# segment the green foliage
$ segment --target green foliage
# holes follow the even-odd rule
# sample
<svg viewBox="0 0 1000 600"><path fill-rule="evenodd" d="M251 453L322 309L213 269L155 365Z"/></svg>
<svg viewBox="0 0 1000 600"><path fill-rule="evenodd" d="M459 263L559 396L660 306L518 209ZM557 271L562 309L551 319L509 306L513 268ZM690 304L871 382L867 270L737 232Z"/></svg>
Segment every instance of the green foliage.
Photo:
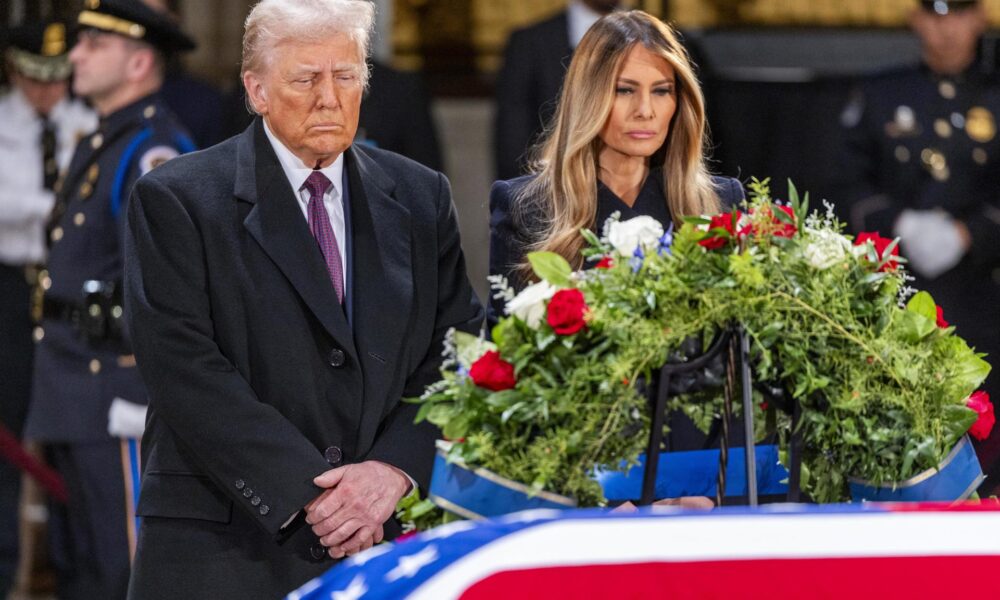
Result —
<svg viewBox="0 0 1000 600"><path fill-rule="evenodd" d="M579 287L589 308L586 328L571 336L558 336L543 320L535 329L514 315L504 319L492 332L497 351L516 369L516 387L495 393L476 385L467 374L474 356L486 351L480 340L458 340L454 359L421 399L420 416L440 426L454 443L450 456L535 487L574 497L582 507L604 505L600 488L588 477L594 467L615 468L634 461L645 446L649 425L645 399L635 390L637 382L648 377L691 336L707 341L720 329L737 322L749 332L756 379L784 389L802 404L803 488L819 502L847 501L849 476L880 483L902 480L937 465L976 418L964 401L982 382L991 368L950 328L938 328L934 300L926 293L917 294L902 308L906 288L903 270L880 270L889 261L891 249L879 256L869 243L853 246L828 207L826 214L808 213L809 201L789 185L790 215L773 204L767 180L750 183L753 200L734 214L735 235L718 228L708 231L708 219L692 216L675 233L670 252L649 252L637 270L632 256L616 253L607 240L586 232L586 256L612 255L613 267L573 274L565 260L550 254L531 255L531 263L539 277L558 287ZM674 401L672 405L706 428L721 411L721 389ZM786 442L789 437L790 420L771 407L757 418ZM727 240L721 249L708 250L701 242L714 235Z"/></svg>

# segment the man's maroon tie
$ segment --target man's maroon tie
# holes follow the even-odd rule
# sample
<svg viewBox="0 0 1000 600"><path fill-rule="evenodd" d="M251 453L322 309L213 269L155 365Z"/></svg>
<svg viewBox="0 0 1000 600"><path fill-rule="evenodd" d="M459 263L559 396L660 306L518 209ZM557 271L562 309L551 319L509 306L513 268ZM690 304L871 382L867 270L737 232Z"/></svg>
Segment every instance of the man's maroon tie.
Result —
<svg viewBox="0 0 1000 600"><path fill-rule="evenodd" d="M318 243L325 260L328 272L337 295L338 301L342 303L344 295L344 287L343 266L336 236L331 223L322 198L332 183L321 171L313 171L303 186L310 191L310 199L308 205L308 223L311 231Z"/></svg>

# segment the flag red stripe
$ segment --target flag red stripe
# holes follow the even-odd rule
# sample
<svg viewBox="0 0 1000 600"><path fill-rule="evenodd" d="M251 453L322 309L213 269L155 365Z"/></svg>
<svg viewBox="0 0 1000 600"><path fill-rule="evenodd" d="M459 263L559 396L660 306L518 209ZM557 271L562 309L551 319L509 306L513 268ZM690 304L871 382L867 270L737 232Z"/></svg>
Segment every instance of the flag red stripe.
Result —
<svg viewBox="0 0 1000 600"><path fill-rule="evenodd" d="M1000 572L1000 556L894 557L755 560L624 564L542 568L503 572L487 577L468 588L461 596L462 600L555 599L561 598L696 599L700 600L741 598L746 600L784 598L808 599L845 598L885 598L932 599L970 597L983 597L984 591L982 575Z"/></svg>

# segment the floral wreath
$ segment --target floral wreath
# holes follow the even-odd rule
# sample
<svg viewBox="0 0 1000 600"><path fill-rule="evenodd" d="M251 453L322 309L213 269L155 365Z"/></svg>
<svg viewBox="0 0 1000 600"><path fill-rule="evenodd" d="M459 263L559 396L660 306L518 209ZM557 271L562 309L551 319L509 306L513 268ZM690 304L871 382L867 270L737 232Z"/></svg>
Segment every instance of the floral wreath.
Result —
<svg viewBox="0 0 1000 600"><path fill-rule="evenodd" d="M574 272L567 261L554 253L531 253L528 258L538 281L515 295L502 277L490 278L498 296L506 301L506 315L492 331L492 341L454 332L446 345L442 379L424 392L417 420L430 420L452 441L448 459L487 469L532 488L574 497L580 506L604 506L602 489L592 477L595 467L618 470L634 464L644 448L649 426L647 402L640 386L691 337L706 341L728 324L739 323L750 336L755 378L784 390L801 405L802 489L818 502L847 501L849 476L880 484L902 481L922 471L935 468L966 433L985 440L994 424L993 406L985 392L977 391L991 367L955 332L929 294L912 289L897 242L871 232L847 237L828 202L823 213L808 213L808 194L801 200L790 182L788 203L772 200L767 180L750 182L751 199L738 209L713 216L688 218L676 232L645 215L622 222L613 214L599 236L585 229L585 259L597 263L593 269ZM673 399L672 408L684 411L704 430L721 413L721 388ZM792 419L756 392L759 423L778 438L785 457ZM426 502L416 513L429 513Z"/></svg>

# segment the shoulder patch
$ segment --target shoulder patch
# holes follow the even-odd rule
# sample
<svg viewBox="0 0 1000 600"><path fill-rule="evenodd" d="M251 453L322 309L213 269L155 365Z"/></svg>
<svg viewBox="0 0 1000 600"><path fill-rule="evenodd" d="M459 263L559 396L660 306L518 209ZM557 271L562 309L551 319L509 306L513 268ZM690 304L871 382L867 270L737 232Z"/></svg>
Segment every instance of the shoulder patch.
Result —
<svg viewBox="0 0 1000 600"><path fill-rule="evenodd" d="M149 149L140 157L139 162L140 172L144 175L153 169L176 157L180 154L174 147L163 145L159 145Z"/></svg>

